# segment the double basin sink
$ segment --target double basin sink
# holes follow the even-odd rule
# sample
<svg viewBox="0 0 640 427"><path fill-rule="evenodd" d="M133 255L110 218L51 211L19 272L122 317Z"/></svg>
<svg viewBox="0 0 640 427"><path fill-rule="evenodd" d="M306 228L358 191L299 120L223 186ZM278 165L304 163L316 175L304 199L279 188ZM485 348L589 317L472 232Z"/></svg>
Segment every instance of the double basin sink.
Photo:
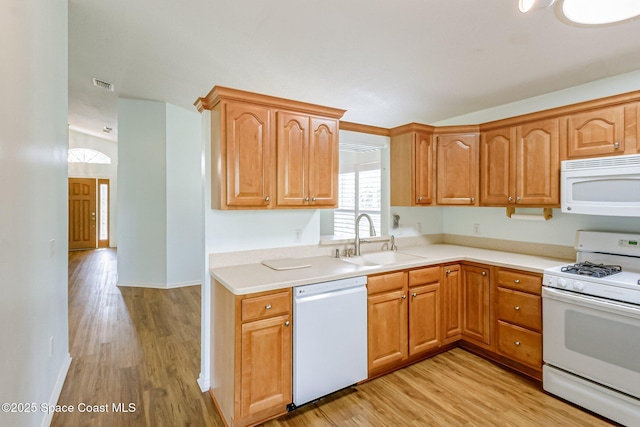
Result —
<svg viewBox="0 0 640 427"><path fill-rule="evenodd" d="M345 257L339 259L344 262L361 266L365 266L374 267L395 264L400 264L418 260L421 258L412 255L404 254L393 251L383 251L379 252L375 252L363 254L359 256Z"/></svg>

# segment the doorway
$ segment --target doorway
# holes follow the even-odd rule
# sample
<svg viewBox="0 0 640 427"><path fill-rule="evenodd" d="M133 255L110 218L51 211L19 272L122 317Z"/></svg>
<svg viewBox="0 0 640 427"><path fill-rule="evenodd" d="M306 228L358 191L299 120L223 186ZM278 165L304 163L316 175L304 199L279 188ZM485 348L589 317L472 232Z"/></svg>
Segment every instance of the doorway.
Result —
<svg viewBox="0 0 640 427"><path fill-rule="evenodd" d="M109 180L92 178L69 178L69 250L91 249L110 247L109 212Z"/></svg>

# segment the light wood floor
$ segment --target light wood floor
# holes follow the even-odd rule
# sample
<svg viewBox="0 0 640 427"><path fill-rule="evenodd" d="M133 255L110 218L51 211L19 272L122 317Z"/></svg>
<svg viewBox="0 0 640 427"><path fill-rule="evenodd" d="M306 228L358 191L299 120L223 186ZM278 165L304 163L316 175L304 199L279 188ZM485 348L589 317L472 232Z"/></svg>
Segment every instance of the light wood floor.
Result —
<svg viewBox="0 0 640 427"><path fill-rule="evenodd" d="M200 391L196 382L200 368L200 288L194 287L166 290L116 287L116 251L104 250L71 252L69 256L69 304L70 350L73 361L59 401L59 405L108 405L109 413L59 413L54 416L52 426L224 426L208 394ZM536 384L460 349L448 352L330 397L265 424L270 427L283 426L603 426L612 425L542 392ZM112 403L135 404L136 412L118 413L112 412Z"/></svg>

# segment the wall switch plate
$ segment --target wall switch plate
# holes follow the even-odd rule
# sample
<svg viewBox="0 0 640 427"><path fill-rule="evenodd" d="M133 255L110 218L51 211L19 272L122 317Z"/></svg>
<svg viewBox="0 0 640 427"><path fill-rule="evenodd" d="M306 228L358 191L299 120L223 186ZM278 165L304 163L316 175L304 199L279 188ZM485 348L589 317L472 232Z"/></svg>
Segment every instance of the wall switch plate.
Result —
<svg viewBox="0 0 640 427"><path fill-rule="evenodd" d="M481 234L480 229L480 224L473 224L473 234L475 235L479 235Z"/></svg>
<svg viewBox="0 0 640 427"><path fill-rule="evenodd" d="M295 232L295 242L301 242L302 229L296 229Z"/></svg>

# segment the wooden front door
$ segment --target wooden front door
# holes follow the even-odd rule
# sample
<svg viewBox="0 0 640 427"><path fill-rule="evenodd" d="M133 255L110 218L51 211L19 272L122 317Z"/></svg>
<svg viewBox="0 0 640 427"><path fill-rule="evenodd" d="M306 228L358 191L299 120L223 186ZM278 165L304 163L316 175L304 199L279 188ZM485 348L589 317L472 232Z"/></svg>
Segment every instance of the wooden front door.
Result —
<svg viewBox="0 0 640 427"><path fill-rule="evenodd" d="M96 179L90 178L69 178L69 249L92 249L96 248L96 220L97 212L96 189Z"/></svg>

